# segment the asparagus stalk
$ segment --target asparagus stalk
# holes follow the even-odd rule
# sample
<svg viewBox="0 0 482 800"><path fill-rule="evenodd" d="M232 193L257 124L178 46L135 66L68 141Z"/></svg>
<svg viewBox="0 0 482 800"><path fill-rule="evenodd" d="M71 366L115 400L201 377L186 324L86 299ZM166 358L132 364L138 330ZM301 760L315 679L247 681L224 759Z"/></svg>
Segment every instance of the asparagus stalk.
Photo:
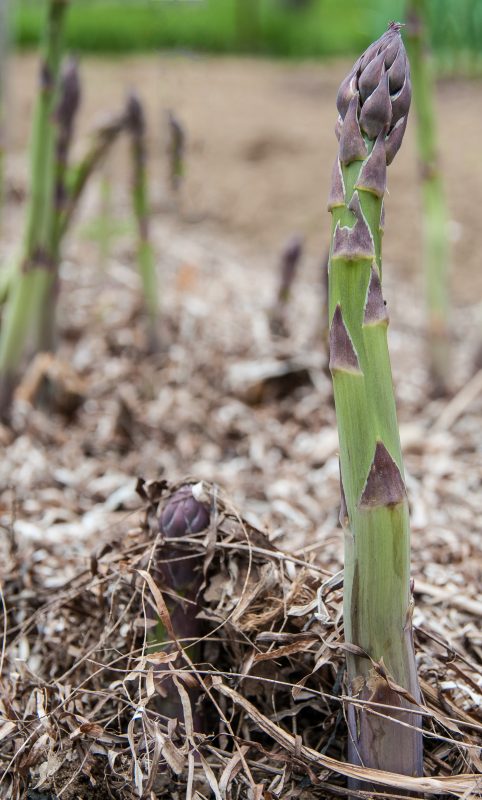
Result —
<svg viewBox="0 0 482 800"><path fill-rule="evenodd" d="M167 117L168 121L169 138L168 147L169 180L170 188L173 194L178 195L184 175L185 132L183 127L177 117L170 110Z"/></svg>
<svg viewBox="0 0 482 800"><path fill-rule="evenodd" d="M9 43L8 30L8 0L0 0L0 213L3 209L4 197L5 190L4 183L5 172L6 122L6 109L5 111L7 80L6 76L7 68L7 56Z"/></svg>
<svg viewBox="0 0 482 800"><path fill-rule="evenodd" d="M174 632L179 641L197 639L202 636L202 623L196 616L199 609L197 605L197 596L203 580L202 567L202 557L197 554L193 556L177 544L185 536L198 533L206 529L210 521L209 509L194 497L192 485L186 484L180 487L169 499L161 512L159 519L159 528L164 537L164 546L162 552L162 562L159 567L162 585L167 591L167 603ZM175 690L168 690L162 704L162 713L166 716L175 718L182 716L182 706ZM167 634L161 621L159 620L156 633L154 647L169 651L172 646L164 644ZM192 647L188 649L191 659L198 660L198 647ZM193 707L199 693L196 689L191 689L190 694ZM201 719L195 714L195 730L202 731Z"/></svg>
<svg viewBox="0 0 482 800"><path fill-rule="evenodd" d="M74 124L80 101L80 84L77 60L71 58L66 63L61 76L58 102L55 114L56 128L54 201L55 209L51 230L51 242L50 247L52 263L52 268L49 274L46 299L40 312L36 342L37 350L50 352L54 349L55 339L56 298L58 294L59 266L60 262L62 233L61 229L62 217L65 212L68 194L67 177L69 153L73 135Z"/></svg>
<svg viewBox="0 0 482 800"><path fill-rule="evenodd" d="M127 121L125 112L118 114L109 115L94 131L91 143L82 159L73 172L73 177L66 196L65 204L60 215L59 226L59 234L60 240L66 234L71 224L86 186L90 178L101 163L119 136L126 128Z"/></svg>
<svg viewBox="0 0 482 800"><path fill-rule="evenodd" d="M132 201L138 229L138 260L144 295L145 305L148 320L149 346L151 350L156 350L158 346L157 328L159 317L158 289L156 273L154 252L149 236L149 219L150 215L146 163L146 127L144 111L139 98L135 93L131 93L127 105L126 117L128 129L131 136L133 164Z"/></svg>
<svg viewBox="0 0 482 800"><path fill-rule="evenodd" d="M431 379L434 395L444 395L448 390L450 370L449 343L449 251L447 211L437 150L436 118L433 101L434 87L432 64L427 35L427 0L407 0L407 42L412 70L413 94L417 120L417 135L422 192L424 235L424 253L423 257L426 291L426 301L428 321L428 350Z"/></svg>
<svg viewBox="0 0 482 800"><path fill-rule="evenodd" d="M7 418L15 383L15 376L31 330L38 320L39 310L43 304L53 264L51 249L54 206L54 145L55 127L53 119L59 71L63 47L64 20L69 0L50 0L47 13L47 20L40 74L40 84L34 119L31 149L31 189L26 228L19 269L7 303L0 340L0 417Z"/></svg>
<svg viewBox="0 0 482 800"><path fill-rule="evenodd" d="M273 334L283 335L287 335L286 314L286 309L291 293L292 286L294 281L303 250L303 240L301 236L297 235L293 235L286 244L281 254L279 274L279 283L277 291L277 295L270 316L270 327Z"/></svg>
<svg viewBox="0 0 482 800"><path fill-rule="evenodd" d="M411 99L410 71L400 33L400 25L392 22L387 32L360 57L341 86L337 97L339 153L334 166L329 205L333 218L329 271L330 357L339 434L342 508L340 517L345 534L345 581L344 604L345 638L349 646L347 657L348 690L352 697L392 706L396 709L382 709L384 716L374 715L368 707L357 707L350 702L348 708L350 762L409 775L422 774L422 734L401 723L419 727L420 719L410 698L418 702L420 695L416 671L411 625L412 603L410 587L410 539L409 516L387 341L388 316L381 289L381 246L386 170L401 146Z"/></svg>

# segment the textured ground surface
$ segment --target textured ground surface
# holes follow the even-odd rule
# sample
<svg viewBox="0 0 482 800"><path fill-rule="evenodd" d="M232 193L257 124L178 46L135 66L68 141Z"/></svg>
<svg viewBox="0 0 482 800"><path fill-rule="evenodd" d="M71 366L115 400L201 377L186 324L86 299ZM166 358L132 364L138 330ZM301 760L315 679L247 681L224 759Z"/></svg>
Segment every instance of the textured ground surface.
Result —
<svg viewBox="0 0 482 800"><path fill-rule="evenodd" d="M335 91L346 65L299 66L235 60L156 58L84 62L85 104L79 131L79 152L97 112L119 108L126 88L136 85L149 106L152 190L156 207L153 231L162 288L163 348L158 356L146 356L127 192L128 174L125 150L120 146L104 170L111 183L110 226L117 231L105 260L94 235L102 205L99 184L93 184L66 250L60 301L61 335L57 369L75 383L84 401L73 418L43 413L30 407L31 382L24 380L15 409L13 430L1 429L0 518L10 550L3 561L8 567L12 543L53 590L86 564L92 546L118 536L138 523L140 502L133 489L137 478L180 480L185 474L219 483L248 520L297 557L313 558L330 572L341 568L342 542L338 522L338 478L337 443L322 327L321 264L329 229L325 201L336 141L333 132ZM424 359L419 209L412 122L406 144L391 169L385 247L385 293L391 316L390 340L412 510L417 626L428 626L473 663L480 663L482 476L481 379L472 366L482 330L479 203L473 197L482 196L478 122L482 84L457 82L440 86L441 146L450 203L450 228L454 246L453 399L430 401ZM21 229L27 165L25 154L34 83L34 58L21 57L12 70L9 179L11 198L4 217L3 254L14 251ZM276 288L278 252L294 230L305 236L306 248L288 315L291 336L272 339L266 317ZM188 130L187 174L179 209L174 211L167 192L163 115L166 108L174 108ZM273 377L273 361L297 367L282 379Z"/></svg>

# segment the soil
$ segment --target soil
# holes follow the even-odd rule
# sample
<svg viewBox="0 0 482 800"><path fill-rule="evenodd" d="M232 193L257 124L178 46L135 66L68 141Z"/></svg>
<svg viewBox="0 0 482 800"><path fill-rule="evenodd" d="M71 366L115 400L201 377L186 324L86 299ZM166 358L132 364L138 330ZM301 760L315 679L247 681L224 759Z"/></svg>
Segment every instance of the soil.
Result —
<svg viewBox="0 0 482 800"><path fill-rule="evenodd" d="M322 270L330 227L326 198L336 146L334 97L348 63L304 64L177 55L148 58L82 59L84 98L74 153L81 154L98 115L120 109L128 88L136 86L146 104L149 124L149 175L153 201L152 238L156 251L162 303L161 352L147 352L129 197L129 164L125 142L118 146L102 170L104 190L99 179L93 181L65 249L59 303L59 347L52 367L44 361L23 377L14 406L11 427L0 428L0 522L7 533L1 578L14 554L53 592L86 566L93 548L118 539L140 522L140 501L134 490L137 478L179 480L186 476L217 483L248 520L297 557L312 558L332 573L342 566L342 535L338 523L339 489L336 425L327 366ZM384 247L385 294L390 312L390 343L412 515L416 607L415 626L436 630L439 637L480 664L482 473L481 377L474 373L474 357L480 345L482 280L480 265L480 134L481 83L457 80L438 86L440 150L448 202L453 253L453 282L451 397L431 400L425 352L420 202L412 117L404 146L390 169ZM8 201L3 217L2 258L9 261L21 241L28 170L26 153L35 87L36 56L15 56L11 72L7 175ZM293 232L304 236L305 248L286 316L287 337L271 335L268 315L278 285L280 250ZM167 189L166 110L173 109L187 132L186 170L179 199ZM37 375L51 369L58 391L71 398L47 414L34 403ZM107 203L108 254L102 253L98 222ZM8 657L14 659L23 645L16 643Z"/></svg>

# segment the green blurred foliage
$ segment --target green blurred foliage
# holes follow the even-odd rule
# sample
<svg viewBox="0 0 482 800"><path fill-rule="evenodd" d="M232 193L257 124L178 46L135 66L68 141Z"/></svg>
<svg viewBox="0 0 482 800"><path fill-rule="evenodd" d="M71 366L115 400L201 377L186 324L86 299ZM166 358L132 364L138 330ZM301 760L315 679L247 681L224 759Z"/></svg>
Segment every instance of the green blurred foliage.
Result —
<svg viewBox="0 0 482 800"><path fill-rule="evenodd" d="M403 19L405 0L72 0L68 26L68 43L70 48L80 51L105 52L145 51L166 48L215 52L252 53L301 58L356 54L381 33L391 19ZM471 68L479 62L482 54L482 0L431 0L430 18L433 47L449 69L458 69L456 65ZM15 27L17 43L21 46L32 46L38 42L46 0L15 0Z"/></svg>

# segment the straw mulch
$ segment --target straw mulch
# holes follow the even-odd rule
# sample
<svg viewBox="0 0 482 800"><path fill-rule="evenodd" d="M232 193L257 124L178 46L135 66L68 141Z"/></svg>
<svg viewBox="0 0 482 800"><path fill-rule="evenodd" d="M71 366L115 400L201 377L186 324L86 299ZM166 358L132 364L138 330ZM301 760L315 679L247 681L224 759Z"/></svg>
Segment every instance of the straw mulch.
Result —
<svg viewBox="0 0 482 800"><path fill-rule="evenodd" d="M162 540L158 522L160 508L175 488L161 482L137 484L145 505L144 523L92 556L90 567L51 592L43 569L19 556L12 539L4 576L3 615L7 647L2 656L0 757L5 797L81 797L294 798L314 798L347 794L344 777L375 777L373 771L344 763L346 744L342 595L342 573L332 574L324 567L279 551L262 532L248 524L214 484L193 484L193 494L210 508L211 524L206 531L176 542ZM480 702L480 664L470 638L470 613L458 612L468 634L454 649L444 635L445 613L432 613L434 618L414 627L423 695L426 779L411 779L385 773L379 796L395 796L405 790L465 798L477 793L482 725ZM170 587L163 584L160 564L171 559L191 559L203 577L197 603L186 604L186 613L201 620L197 641L178 641L169 616L175 604ZM159 647L159 618L170 646Z"/></svg>

